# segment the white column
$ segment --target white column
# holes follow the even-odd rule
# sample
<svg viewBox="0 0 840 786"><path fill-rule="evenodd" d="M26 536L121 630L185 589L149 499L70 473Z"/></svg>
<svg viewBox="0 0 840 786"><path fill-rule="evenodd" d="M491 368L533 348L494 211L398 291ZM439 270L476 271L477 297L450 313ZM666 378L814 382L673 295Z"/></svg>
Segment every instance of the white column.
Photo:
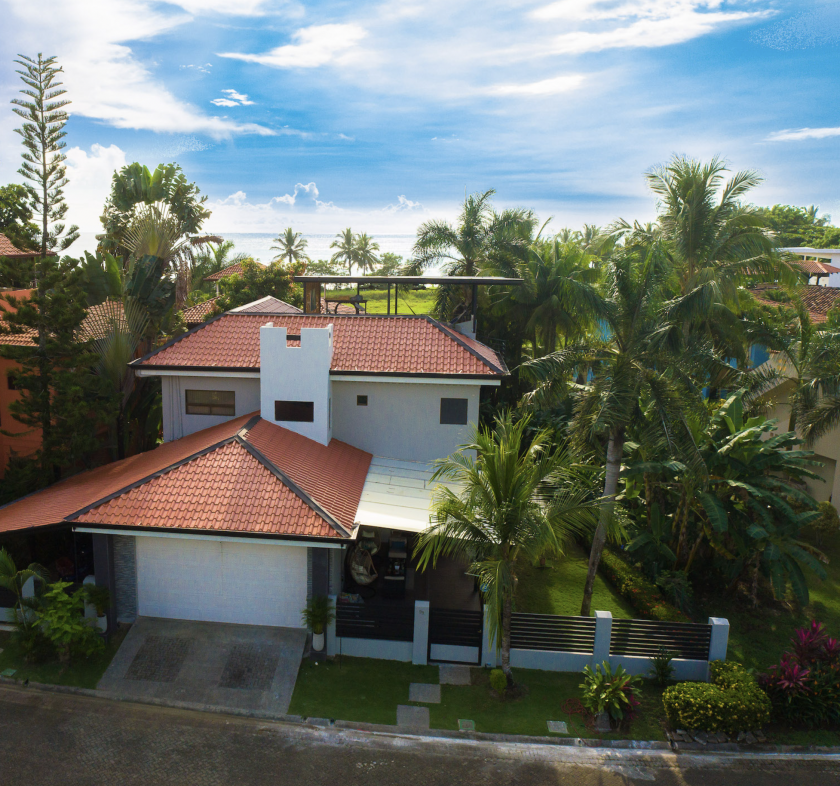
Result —
<svg viewBox="0 0 840 786"><path fill-rule="evenodd" d="M708 623L711 627L711 636L708 659L710 662L716 660L726 660L728 647L729 623L727 619L721 618L710 617ZM707 670L707 682L709 678Z"/></svg>
<svg viewBox="0 0 840 786"><path fill-rule="evenodd" d="M336 622L334 618L328 626L326 630L326 652L327 656L333 656L337 654L337 649ZM331 610L336 611L336 605L337 595L328 595Z"/></svg>
<svg viewBox="0 0 840 786"><path fill-rule="evenodd" d="M594 647L593 649L592 668L600 664L604 661L609 662L612 621L612 614L608 611L595 611L594 614L596 622Z"/></svg>
<svg viewBox="0 0 840 786"><path fill-rule="evenodd" d="M412 663L416 665L426 665L428 661L429 613L430 615L429 602L425 601L415 600L414 626Z"/></svg>

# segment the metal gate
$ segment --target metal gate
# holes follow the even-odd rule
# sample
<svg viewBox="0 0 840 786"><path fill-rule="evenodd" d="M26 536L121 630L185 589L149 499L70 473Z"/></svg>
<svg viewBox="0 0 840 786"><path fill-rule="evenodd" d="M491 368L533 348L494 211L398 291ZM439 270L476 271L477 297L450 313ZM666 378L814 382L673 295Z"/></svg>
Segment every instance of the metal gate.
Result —
<svg viewBox="0 0 840 786"><path fill-rule="evenodd" d="M431 608L430 613L427 657L429 661L459 663L480 666L482 657L483 611Z"/></svg>

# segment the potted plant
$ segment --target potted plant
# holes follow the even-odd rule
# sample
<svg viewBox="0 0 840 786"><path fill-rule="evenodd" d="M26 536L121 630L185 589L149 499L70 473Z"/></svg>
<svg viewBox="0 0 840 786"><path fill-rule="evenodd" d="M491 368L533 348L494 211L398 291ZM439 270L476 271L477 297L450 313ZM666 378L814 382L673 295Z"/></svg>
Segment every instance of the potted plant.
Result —
<svg viewBox="0 0 840 786"><path fill-rule="evenodd" d="M107 630L107 619L106 614L111 605L111 597L108 588L103 586L98 586L94 584L85 584L85 597L87 602L95 608L97 616L97 627L104 632Z"/></svg>
<svg viewBox="0 0 840 786"><path fill-rule="evenodd" d="M302 612L302 623L313 633L312 648L315 652L320 652L324 649L325 641L325 630L335 618L335 609L331 606L328 596L313 596L307 601L307 605Z"/></svg>

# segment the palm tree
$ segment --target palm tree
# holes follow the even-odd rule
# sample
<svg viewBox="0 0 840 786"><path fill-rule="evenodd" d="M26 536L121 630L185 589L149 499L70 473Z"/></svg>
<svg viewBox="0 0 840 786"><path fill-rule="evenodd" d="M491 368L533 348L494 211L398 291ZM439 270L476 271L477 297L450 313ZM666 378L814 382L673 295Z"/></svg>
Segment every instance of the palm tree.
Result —
<svg viewBox="0 0 840 786"><path fill-rule="evenodd" d="M525 378L539 383L530 400L550 400L561 391L566 393L571 375L591 374L591 379L580 386L571 430L580 446L602 450L606 441L605 479L599 523L593 539L580 615L589 616L594 582L609 527L614 519L615 500L627 432L642 417L641 402L648 402L670 445L696 457L697 451L684 414L689 407L703 407L702 397L691 376L727 380L736 372L705 345L679 342L679 333L669 319L667 298L673 274L670 261L661 241L653 241L646 249L637 243L615 251L605 268L605 293L592 305L595 316L602 321L600 334L586 337L558 351L523 364L521 370Z"/></svg>
<svg viewBox="0 0 840 786"><path fill-rule="evenodd" d="M308 258L305 252L308 242L299 232L294 232L293 228L289 227L274 240L279 244L270 248L281 252L276 259L283 259L290 266L295 262L300 261L307 262Z"/></svg>
<svg viewBox="0 0 840 786"><path fill-rule="evenodd" d="M491 190L466 197L456 227L443 220L427 221L419 227L413 251L413 259L405 272L416 275L433 266L440 267L446 276L472 276L511 269L524 258L532 241L537 219L531 211L522 209L507 209L497 214L492 208L491 200L496 191ZM450 287L438 287L436 311L441 316L448 316L454 309L458 300L468 305L471 300L471 288L465 287L460 299Z"/></svg>
<svg viewBox="0 0 840 786"><path fill-rule="evenodd" d="M47 582L49 578L48 570L37 563L31 563L26 569L18 570L10 553L4 548L0 548L0 586L12 592L16 598L16 610L19 614L22 626L27 627L27 616L24 609L23 586L32 578Z"/></svg>
<svg viewBox="0 0 840 786"><path fill-rule="evenodd" d="M356 262L357 266L361 267L363 276L370 268L371 272L379 262L379 258L376 252L379 252L379 244L373 241L373 239L365 233L356 236L355 246Z"/></svg>
<svg viewBox="0 0 840 786"><path fill-rule="evenodd" d="M331 256L331 262L346 265L348 271L348 275L352 275L353 269L353 265L356 264L356 240L351 228L347 227L343 232L338 234L335 239L331 244L330 248L335 248L338 250Z"/></svg>
<svg viewBox="0 0 840 786"><path fill-rule="evenodd" d="M474 431L471 440L450 457L438 461L434 478L455 484L458 491L443 485L436 488L431 527L419 536L415 551L419 555L418 566L423 570L442 556L469 561L469 572L477 576L490 612L491 633L501 651L502 668L511 686L510 647L511 615L517 584L516 559L534 560L547 553L561 554L566 537L585 532L595 523L590 492L571 468L570 454L552 449L552 440L548 431L539 431L529 443L526 435L529 419L524 418L515 423L508 412L497 420L494 429L482 428Z"/></svg>
<svg viewBox="0 0 840 786"><path fill-rule="evenodd" d="M210 243L194 255L192 270L192 277L199 288L207 277L247 258L247 254L242 252L233 254L234 242L229 240L216 243Z"/></svg>

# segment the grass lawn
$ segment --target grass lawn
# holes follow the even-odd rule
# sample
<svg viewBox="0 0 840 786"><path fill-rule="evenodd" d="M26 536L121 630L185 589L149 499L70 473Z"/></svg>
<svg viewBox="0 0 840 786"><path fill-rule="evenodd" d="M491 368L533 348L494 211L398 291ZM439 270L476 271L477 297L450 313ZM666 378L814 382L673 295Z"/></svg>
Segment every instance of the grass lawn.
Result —
<svg viewBox="0 0 840 786"><path fill-rule="evenodd" d="M333 662L314 663L306 661L302 664L289 711L296 715L395 725L397 704L408 704L410 682L437 683L439 678L437 666L418 666L390 661L344 657ZM579 697L581 675L528 670L515 670L516 680L527 688L526 694L514 700L501 701L489 691L489 671L473 668L473 684L469 686L442 685L442 704L416 705L429 707L432 729L458 730L458 719L474 720L477 731L509 734L547 736L547 720L567 721L571 736L596 736L587 731L579 715L570 716L560 709L565 700ZM644 684L641 712L628 734L611 733L604 738L664 739L660 689Z"/></svg>
<svg viewBox="0 0 840 786"><path fill-rule="evenodd" d="M798 614L781 609L760 608L753 610L745 598L715 598L706 602L703 615L726 617L730 621L729 659L737 660L752 668L763 670L774 664L789 646L790 639L795 629L807 624L813 619L823 622L831 636L840 637L840 536L836 535L830 540L824 540L822 550L829 559L829 564L825 566L828 577L825 581L821 581L811 574L807 574L810 593L810 605Z"/></svg>
<svg viewBox="0 0 840 786"><path fill-rule="evenodd" d="M406 293L401 292L399 296L399 311L400 315L427 314L432 311L435 299L435 291L432 287L424 290L411 291ZM367 312L373 314L387 314L387 290L368 290L360 292L367 300ZM356 288L343 290L329 290L325 297L348 296L356 295ZM391 296L391 313L394 314L394 290L392 287Z"/></svg>
<svg viewBox="0 0 840 786"><path fill-rule="evenodd" d="M573 616L579 615L589 556L576 542L567 545L565 557L550 560L552 566L543 568L521 563L517 566L518 584L516 598L516 610L521 612ZM609 611L617 618L632 618L636 616L632 608L617 592L612 586L599 575L596 579L592 605L592 610Z"/></svg>
<svg viewBox="0 0 840 786"><path fill-rule="evenodd" d="M127 628L113 635L103 651L89 658L79 658L69 664L54 662L30 665L25 663L9 633L0 631L0 672L10 668L16 670L13 678L20 681L28 679L34 682L55 684L94 689L101 678L126 635Z"/></svg>

